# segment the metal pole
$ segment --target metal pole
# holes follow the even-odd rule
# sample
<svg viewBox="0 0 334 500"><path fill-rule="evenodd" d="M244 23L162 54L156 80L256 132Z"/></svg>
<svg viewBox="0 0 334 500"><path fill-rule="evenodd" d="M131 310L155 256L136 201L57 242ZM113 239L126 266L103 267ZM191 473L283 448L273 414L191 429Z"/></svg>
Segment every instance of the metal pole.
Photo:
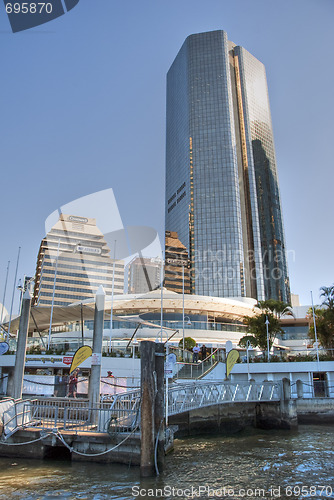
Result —
<svg viewBox="0 0 334 500"><path fill-rule="evenodd" d="M3 323L3 312L5 300L6 294L7 284L9 271L10 261L8 261L6 275L4 291L2 306L1 314L0 318L0 322Z"/></svg>
<svg viewBox="0 0 334 500"><path fill-rule="evenodd" d="M268 316L266 316L266 320L265 325L266 323L267 340L267 349L268 363L270 359L270 351L269 334L269 323Z"/></svg>
<svg viewBox="0 0 334 500"><path fill-rule="evenodd" d="M183 337L183 346L182 359L184 360L185 341L185 332L184 325L185 317L184 294L184 267L182 264L182 319Z"/></svg>
<svg viewBox="0 0 334 500"><path fill-rule="evenodd" d="M319 372L319 353L317 336L316 323L315 317L315 313L313 299L313 294L311 290L311 298L312 308L314 327L315 336L316 346L316 350L318 370Z"/></svg>
<svg viewBox="0 0 334 500"><path fill-rule="evenodd" d="M103 335L105 305L105 291L101 284L96 293L95 302L94 329L93 332L93 348L91 370L91 374L89 382L89 401L91 407L99 403L100 395L100 386L102 353Z"/></svg>
<svg viewBox="0 0 334 500"><path fill-rule="evenodd" d="M81 302L81 327L82 343L82 347L84 344L84 329L83 312L83 305Z"/></svg>
<svg viewBox="0 0 334 500"><path fill-rule="evenodd" d="M21 292L20 295L20 299L18 311L18 315L20 315L21 311L23 297L24 291L25 293L24 285L26 276L24 274L23 284L19 285L21 281L21 278L19 281L17 288Z"/></svg>
<svg viewBox="0 0 334 500"><path fill-rule="evenodd" d="M249 362L249 350L250 344L251 346L249 339L246 344L247 354L247 366L248 378L248 382L250 379Z"/></svg>
<svg viewBox="0 0 334 500"><path fill-rule="evenodd" d="M113 320L113 310L114 290L115 270L116 249L116 241L118 240L115 240L114 243L114 250L113 265L113 269L112 288L111 305L110 322L110 326L109 345L109 353L111 353L112 340Z"/></svg>
<svg viewBox="0 0 334 500"><path fill-rule="evenodd" d="M163 254L162 256L161 275L161 327L160 338L160 342L163 342L163 267L164 263Z"/></svg>
<svg viewBox="0 0 334 500"><path fill-rule="evenodd" d="M169 377L168 379L168 374L167 372L166 382L166 386L165 405L165 414L166 416L165 421L166 429L168 426L168 402L169 404L168 397L168 385ZM166 348L166 358L168 361L169 350L168 339L167 337ZM168 338L168 333L167 336Z"/></svg>
<svg viewBox="0 0 334 500"><path fill-rule="evenodd" d="M14 280L13 291L11 305L9 322L8 329L8 339L10 335L10 330L11 324L12 314L14 298L16 286L15 286L17 278L17 274L21 247L19 247L18 252L16 267L15 275Z"/></svg>
<svg viewBox="0 0 334 500"><path fill-rule="evenodd" d="M60 240L59 238L58 243L57 252L55 270L54 280L53 289L52 302L51 306L50 319L49 329L48 342L48 351L50 348L51 339L52 323L53 316L54 302L56 285L57 271L58 265L58 261L60 245Z"/></svg>
<svg viewBox="0 0 334 500"><path fill-rule="evenodd" d="M22 397L23 378L24 374L25 359L28 331L30 313L31 305L31 296L29 290L26 290L23 297L22 306L17 343L17 348L16 353L14 373L13 380L13 394L14 399L21 399Z"/></svg>

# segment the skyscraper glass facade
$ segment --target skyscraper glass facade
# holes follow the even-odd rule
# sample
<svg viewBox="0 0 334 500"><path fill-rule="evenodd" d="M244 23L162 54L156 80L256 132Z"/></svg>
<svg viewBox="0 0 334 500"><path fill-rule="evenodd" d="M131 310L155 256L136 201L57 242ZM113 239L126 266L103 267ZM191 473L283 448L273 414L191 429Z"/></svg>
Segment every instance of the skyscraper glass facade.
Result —
<svg viewBox="0 0 334 500"><path fill-rule="evenodd" d="M261 300L269 297L288 301L290 296L286 262L284 238L269 104L264 66L245 50L229 41L224 30L193 35L187 38L168 73L167 80L167 139L166 162L166 231L177 231L181 242L188 248L192 272L192 289L195 294L228 297L250 296Z"/></svg>

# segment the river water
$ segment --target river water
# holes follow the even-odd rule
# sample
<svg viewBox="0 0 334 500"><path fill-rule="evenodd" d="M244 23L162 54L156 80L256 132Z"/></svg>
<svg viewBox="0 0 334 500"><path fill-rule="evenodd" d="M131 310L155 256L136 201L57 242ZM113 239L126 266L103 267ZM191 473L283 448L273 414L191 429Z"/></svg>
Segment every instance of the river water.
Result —
<svg viewBox="0 0 334 500"><path fill-rule="evenodd" d="M201 437L176 440L174 451L166 457L166 466L164 472L157 478L141 480L138 468L116 465L13 459L0 458L0 499L51 500L68 499L91 500L149 498L181 499L194 498L217 498L232 499L253 498L270 499L274 498L289 499L313 498L317 499L334 498L334 426L300 426L298 431L266 431L252 430L229 437L219 436Z"/></svg>

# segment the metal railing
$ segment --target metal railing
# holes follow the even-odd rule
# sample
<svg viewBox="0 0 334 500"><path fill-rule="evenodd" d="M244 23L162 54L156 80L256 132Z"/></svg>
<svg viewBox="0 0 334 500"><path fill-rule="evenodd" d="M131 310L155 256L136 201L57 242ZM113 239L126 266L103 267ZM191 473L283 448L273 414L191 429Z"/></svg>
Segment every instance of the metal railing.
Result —
<svg viewBox="0 0 334 500"><path fill-rule="evenodd" d="M168 411L170 416L190 410L208 406L215 404L237 402L272 401L278 401L281 397L281 383L273 382L255 383L205 382L201 382L197 381L196 383L186 384L177 384L169 390L168 399Z"/></svg>
<svg viewBox="0 0 334 500"><path fill-rule="evenodd" d="M70 431L76 433L88 432L109 433L119 433L132 431L139 425L140 419L140 391L130 391L128 392L106 398L97 405L90 406L88 401L81 400L60 398L54 399L37 399L31 402L32 422L44 431L51 430L55 430Z"/></svg>
<svg viewBox="0 0 334 500"><path fill-rule="evenodd" d="M220 349L215 349L212 353L203 360L197 363L181 362L177 362L177 371L175 377L177 379L198 379L202 378L214 368L218 363L221 354Z"/></svg>
<svg viewBox="0 0 334 500"><path fill-rule="evenodd" d="M3 411L1 411L1 417L3 428L3 436L7 439L12 435L18 430L23 428L32 422L32 412L31 401L27 400L17 400L6 398L1 402L1 406L4 406Z"/></svg>

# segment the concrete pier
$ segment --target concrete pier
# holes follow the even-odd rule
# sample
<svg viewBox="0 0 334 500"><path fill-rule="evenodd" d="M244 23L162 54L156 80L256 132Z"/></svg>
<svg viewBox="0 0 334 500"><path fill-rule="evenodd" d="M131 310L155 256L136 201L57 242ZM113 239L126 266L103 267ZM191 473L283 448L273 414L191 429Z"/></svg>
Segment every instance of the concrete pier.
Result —
<svg viewBox="0 0 334 500"><path fill-rule="evenodd" d="M177 427L175 434L176 437L180 437L203 434L219 434L228 435L236 433L248 427L267 429L292 429L296 428L296 413L291 412L291 419L282 415L279 401L257 403L255 402L229 403L224 403L187 411L170 417L170 424Z"/></svg>
<svg viewBox="0 0 334 500"><path fill-rule="evenodd" d="M139 432L133 434L122 444L112 451L105 453L104 452L114 447L124 440L124 436L119 435L111 437L108 433L85 433L66 431L62 431L62 435L65 441L72 450L71 452L55 435L49 435L44 432L45 437L39 440L43 435L43 431L33 428L29 428L18 431L6 441L8 444L0 444L0 456L5 457L44 459L60 458L71 461L110 463L117 463L140 466L140 436ZM22 444L20 447L19 443L23 443L38 440L28 445ZM10 442L16 446L9 446ZM76 452L84 453L82 455L76 453Z"/></svg>

